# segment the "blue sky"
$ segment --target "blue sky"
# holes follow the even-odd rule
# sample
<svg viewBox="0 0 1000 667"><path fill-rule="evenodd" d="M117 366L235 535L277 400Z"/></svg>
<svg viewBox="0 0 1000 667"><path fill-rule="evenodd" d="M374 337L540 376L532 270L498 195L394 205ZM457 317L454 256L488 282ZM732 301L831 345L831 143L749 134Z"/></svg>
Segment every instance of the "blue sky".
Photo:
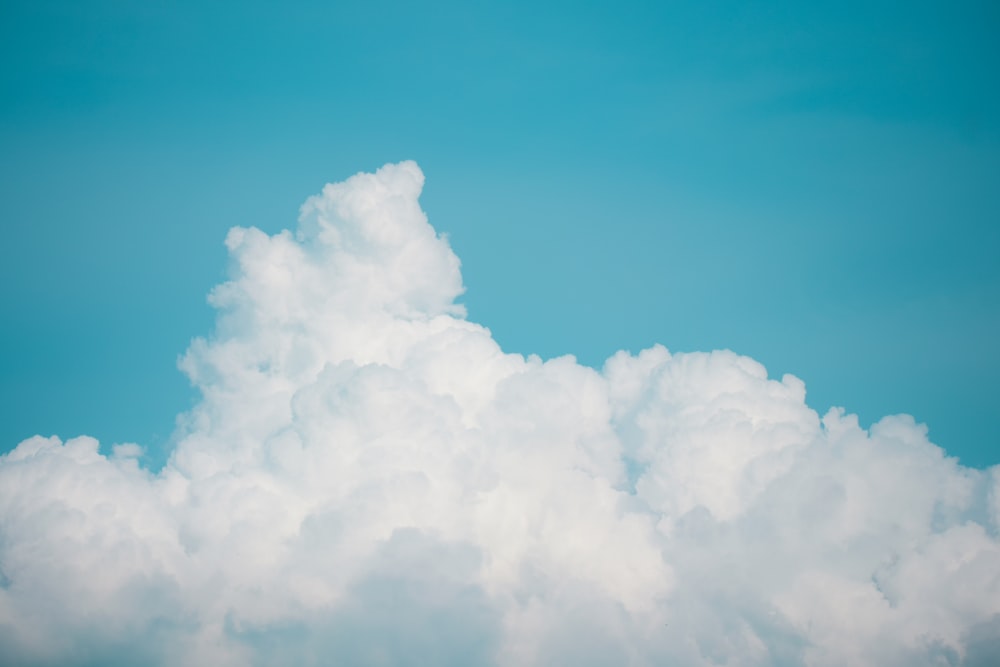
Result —
<svg viewBox="0 0 1000 667"><path fill-rule="evenodd" d="M223 237L233 224L275 231L295 224L297 206L326 183L400 159L417 159L428 178L422 206L462 260L469 318L488 326L505 349L548 357L569 352L595 367L620 348L636 351L657 342L678 351L729 348L765 363L773 378L789 371L805 380L812 408L842 405L866 422L901 411L929 424L931 439L972 466L1000 463L994 380L1000 372L1000 118L998 12L991 3L773 3L750 7L735 3L293 3L35 2L5 2L0 11L0 211L5 240L0 246L0 391L3 450L38 432L168 447L174 416L191 405L194 393L176 367L177 356L213 322L204 294L225 276Z"/></svg>
<svg viewBox="0 0 1000 667"><path fill-rule="evenodd" d="M0 453L0 654L20 664L265 664L643 665L992 664L1000 643L1000 442L994 396L1000 365L1000 44L1000 11L986 3L477 3L51 2L0 2Z"/></svg>

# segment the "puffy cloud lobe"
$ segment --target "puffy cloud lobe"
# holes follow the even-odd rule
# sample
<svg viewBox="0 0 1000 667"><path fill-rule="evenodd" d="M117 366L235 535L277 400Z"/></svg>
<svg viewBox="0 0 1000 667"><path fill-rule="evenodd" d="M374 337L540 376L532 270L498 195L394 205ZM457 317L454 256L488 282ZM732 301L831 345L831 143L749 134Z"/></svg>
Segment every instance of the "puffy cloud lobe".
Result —
<svg viewBox="0 0 1000 667"><path fill-rule="evenodd" d="M814 665L988 664L1000 644L1000 470L964 469L927 440L925 429L906 416L887 417L867 431L839 409L820 417L805 404L805 386L794 376L771 381L760 364L727 351L673 355L659 346L632 355L620 351L598 372L565 357L546 361L502 352L486 329L464 319L459 261L417 205L424 175L410 161L329 186L303 206L299 230L270 236L252 228L231 230L232 277L209 296L220 314L212 337L195 340L180 364L203 397L179 422L176 450L157 474L138 467L136 445L120 445L104 457L93 439L31 438L0 459L0 655L17 664L67 664Z"/></svg>

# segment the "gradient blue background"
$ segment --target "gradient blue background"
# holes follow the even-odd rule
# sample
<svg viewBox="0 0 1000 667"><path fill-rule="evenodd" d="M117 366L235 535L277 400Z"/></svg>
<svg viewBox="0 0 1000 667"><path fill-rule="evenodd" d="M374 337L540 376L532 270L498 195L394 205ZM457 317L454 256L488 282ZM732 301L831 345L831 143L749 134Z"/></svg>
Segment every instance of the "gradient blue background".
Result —
<svg viewBox="0 0 1000 667"><path fill-rule="evenodd" d="M7 0L0 5L0 329L0 451L35 433L141 442L161 461L177 414L195 399L175 361L192 336L207 333L213 319L204 294L225 276L224 232L232 225L254 225L271 232L294 225L299 204L324 184L393 161L416 158L428 177L423 203L436 229L447 233L463 264L470 318L489 326L505 349L547 357L570 352L594 366L619 348L637 350L658 341L677 351L729 348L762 361L775 378L788 371L805 379L813 408L843 405L866 424L888 413L907 412L929 425L931 438L968 465L1000 463L996 378L1000 375L1000 16L996 3L857 2L681 3L486 2L163 2Z"/></svg>

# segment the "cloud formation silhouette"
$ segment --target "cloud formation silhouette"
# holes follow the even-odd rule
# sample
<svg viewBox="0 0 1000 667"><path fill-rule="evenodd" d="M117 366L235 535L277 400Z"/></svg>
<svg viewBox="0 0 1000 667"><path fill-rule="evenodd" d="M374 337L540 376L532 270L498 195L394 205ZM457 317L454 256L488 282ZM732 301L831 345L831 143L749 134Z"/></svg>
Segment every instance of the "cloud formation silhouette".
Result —
<svg viewBox="0 0 1000 667"><path fill-rule="evenodd" d="M985 665L1000 649L1000 470L964 469L927 440L926 429L906 416L887 416L867 431L840 409L820 416L805 403L805 386L794 376L772 381L759 363L731 352L672 354L660 345L634 355L619 351L598 372L564 356L549 361L502 352L486 328L465 319L459 259L429 224L418 203L424 174L408 161L327 186L303 205L298 230L269 236L256 229L234 228L225 240L232 257L231 279L209 295L219 314L212 336L194 340L180 363L202 398L180 419L176 450L159 473L141 468L136 445L119 445L106 457L92 438L31 438L0 459L0 653L13 664L376 665Z"/></svg>

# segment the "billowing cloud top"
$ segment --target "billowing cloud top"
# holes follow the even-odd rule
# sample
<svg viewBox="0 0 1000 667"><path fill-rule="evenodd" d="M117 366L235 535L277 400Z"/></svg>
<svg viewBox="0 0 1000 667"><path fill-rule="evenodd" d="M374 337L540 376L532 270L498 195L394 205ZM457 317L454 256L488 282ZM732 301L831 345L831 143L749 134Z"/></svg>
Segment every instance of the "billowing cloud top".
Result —
<svg viewBox="0 0 1000 667"><path fill-rule="evenodd" d="M771 381L759 363L726 351L672 355L663 347L612 356L599 373L566 356L548 361L502 352L486 329L463 318L459 261L417 205L424 174L407 161L327 187L304 204L298 231L269 236L255 229L233 228L226 240L233 259L232 277L209 296L220 315L212 337L195 340L180 363L203 397L179 422L178 444L165 468L155 474L137 465L138 446L124 444L105 457L92 438L31 438L0 459L0 653L7 664L318 665L986 665L1000 657L1000 471L964 469L927 440L925 429L906 416L887 417L867 431L838 409L820 417L806 405L804 384L793 376Z"/></svg>

